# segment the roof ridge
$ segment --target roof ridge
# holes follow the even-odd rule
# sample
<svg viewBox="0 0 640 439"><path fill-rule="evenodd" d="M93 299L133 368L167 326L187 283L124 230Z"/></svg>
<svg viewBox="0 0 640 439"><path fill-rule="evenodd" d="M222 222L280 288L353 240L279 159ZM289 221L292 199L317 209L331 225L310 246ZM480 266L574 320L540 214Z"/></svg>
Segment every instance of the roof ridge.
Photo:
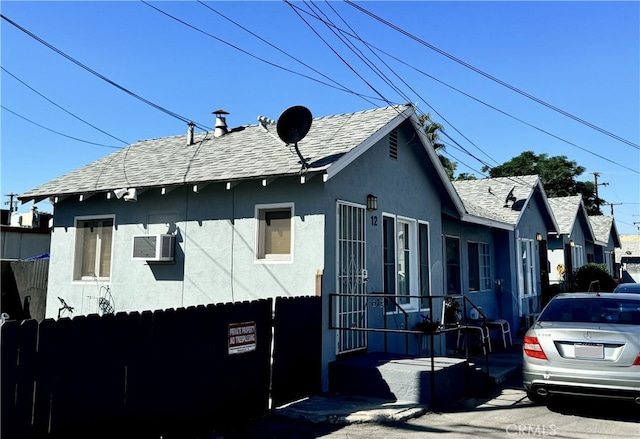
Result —
<svg viewBox="0 0 640 439"><path fill-rule="evenodd" d="M326 119L338 117L350 116L358 114L365 114L380 111L397 108L404 107L411 107L413 104L408 103L406 104L402 104L390 105L383 107L374 108L370 109L346 113L336 114L314 117L313 120Z"/></svg>

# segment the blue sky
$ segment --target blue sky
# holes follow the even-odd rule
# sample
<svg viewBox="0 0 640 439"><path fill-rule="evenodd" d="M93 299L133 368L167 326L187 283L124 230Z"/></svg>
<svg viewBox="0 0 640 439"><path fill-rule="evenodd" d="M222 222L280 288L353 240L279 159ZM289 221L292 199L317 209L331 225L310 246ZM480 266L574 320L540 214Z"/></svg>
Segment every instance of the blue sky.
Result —
<svg viewBox="0 0 640 439"><path fill-rule="evenodd" d="M600 196L613 205L617 227L622 235L639 233L633 223L640 220L640 2L485 2L385 1L355 2L361 7L398 27L404 34L345 2L223 1L203 4L193 1L149 3L193 26L189 27L138 1L94 2L63 2L1 1L1 14L56 48L124 88L201 126L214 127L214 109L228 110L227 122L231 127L257 123L258 115L275 119L290 105L305 105L315 117L361 111L393 103L415 102L421 112L430 112L457 144L445 138L447 156L459 163L457 171L479 174L483 164L498 165L526 150L568 157L587 169L579 179L593 181L593 172L600 172ZM24 192L109 154L127 142L187 133L184 121L153 108L76 65L3 19L1 23L1 195ZM359 53L384 72L392 86L379 77L319 19L319 14L382 52L375 54L358 42ZM433 47L575 117L567 117L507 88L440 53ZM37 126L33 122L55 131L104 147L71 139ZM50 213L54 208L45 201L37 206ZM574 121L581 118L596 128ZM92 128L67 112L100 129Z"/></svg>

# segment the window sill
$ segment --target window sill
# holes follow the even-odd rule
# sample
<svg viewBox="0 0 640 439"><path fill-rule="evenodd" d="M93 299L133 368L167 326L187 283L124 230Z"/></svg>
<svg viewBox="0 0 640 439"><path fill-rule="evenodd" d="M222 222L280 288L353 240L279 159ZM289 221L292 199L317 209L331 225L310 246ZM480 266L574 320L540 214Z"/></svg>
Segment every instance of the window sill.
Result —
<svg viewBox="0 0 640 439"><path fill-rule="evenodd" d="M293 263L293 259L257 259L253 261L257 264L289 264Z"/></svg>
<svg viewBox="0 0 640 439"><path fill-rule="evenodd" d="M71 283L74 284L89 284L104 283L108 283L110 282L110 278L84 278L82 279L73 279Z"/></svg>

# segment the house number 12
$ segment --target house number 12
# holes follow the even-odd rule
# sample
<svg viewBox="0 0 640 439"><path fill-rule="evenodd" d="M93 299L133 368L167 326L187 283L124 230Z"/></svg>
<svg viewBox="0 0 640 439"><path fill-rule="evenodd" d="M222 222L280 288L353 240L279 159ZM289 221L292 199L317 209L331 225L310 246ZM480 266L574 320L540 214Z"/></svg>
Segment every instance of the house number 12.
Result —
<svg viewBox="0 0 640 439"><path fill-rule="evenodd" d="M371 225L373 226L377 226L378 224L378 219L376 215L372 215L374 216L371 216Z"/></svg>

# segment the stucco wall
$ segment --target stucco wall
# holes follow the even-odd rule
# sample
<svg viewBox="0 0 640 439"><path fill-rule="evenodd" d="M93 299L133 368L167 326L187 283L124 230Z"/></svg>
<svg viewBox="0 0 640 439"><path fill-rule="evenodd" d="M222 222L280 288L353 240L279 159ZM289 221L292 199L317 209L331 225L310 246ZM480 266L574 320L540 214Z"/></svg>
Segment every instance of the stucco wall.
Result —
<svg viewBox="0 0 640 439"><path fill-rule="evenodd" d="M374 194L378 199L378 210L366 213L366 244L368 279L367 292L383 292L383 235L382 226L383 214L397 215L416 220L428 222L430 238L430 281L432 294L442 294L443 280L442 276L441 219L442 205L439 192L436 171L429 162L423 147L406 126L398 132L398 160L389 157L389 137L384 138L325 184L326 238L326 261L323 289L324 310L329 311L329 294L336 292L336 204L338 200L365 205L367 194ZM326 364L336 357L336 333L328 329L329 322L325 312L323 347L323 374L326 383L327 372ZM389 352L405 352L405 335L388 335L387 348ZM369 351L382 351L384 344L384 335L368 333ZM405 320L395 314L387 316L388 327L402 329ZM410 349L415 353L417 336L411 336ZM411 316L409 326L416 322L420 313L416 310Z"/></svg>
<svg viewBox="0 0 640 439"><path fill-rule="evenodd" d="M301 185L298 178L282 178L263 188L259 180L242 183L227 191L222 185L210 185L197 194L188 187L180 187L162 196L158 188L140 193L136 203L94 196L83 202L67 199L56 205L55 225L51 245L50 294L48 300L47 317L56 317L60 304L57 297L63 297L67 303L75 308L74 315L97 312L98 297L103 296L107 286L116 311L161 309L202 304L249 300L266 297L289 296L315 294L315 273L324 266L323 236L324 220L321 211L321 178ZM115 215L115 228L113 241L111 278L109 282L72 281L75 235L74 218L88 215ZM261 264L255 260L256 233L255 204L294 202L293 261ZM131 260L132 235L147 233L174 233L176 237L176 262L151 263Z"/></svg>

